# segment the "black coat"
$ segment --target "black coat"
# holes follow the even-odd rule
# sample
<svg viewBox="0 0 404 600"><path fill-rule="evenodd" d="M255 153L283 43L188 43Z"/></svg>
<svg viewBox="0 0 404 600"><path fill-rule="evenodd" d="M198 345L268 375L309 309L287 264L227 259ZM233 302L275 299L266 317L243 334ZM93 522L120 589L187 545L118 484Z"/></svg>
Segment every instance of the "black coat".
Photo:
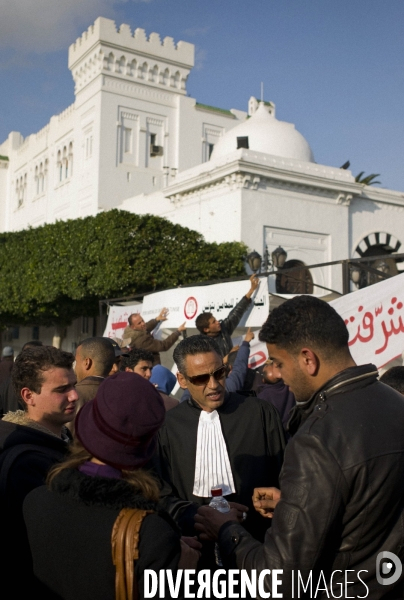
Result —
<svg viewBox="0 0 404 600"><path fill-rule="evenodd" d="M66 469L53 479L51 490L44 486L33 491L26 499L24 505L24 514L33 557L35 575L55 594L49 598L68 600L112 600L115 596L115 568L112 562L111 545L111 534L114 522L122 508L156 509L155 504L135 493L133 487L124 480L88 476L75 469ZM177 569L180 553L180 535L171 519L162 512L146 516L140 529L139 558L135 570L139 588L139 597L143 599L143 569Z"/></svg>
<svg viewBox="0 0 404 600"><path fill-rule="evenodd" d="M1 532L3 547L8 549L3 554L2 563L3 571L13 583L14 598L25 597L28 592L33 592L31 557L22 512L22 504L27 494L35 488L44 484L49 469L57 462L63 460L68 448L67 443L60 438L31 427L16 424L12 422L0 421L0 447L2 451L0 455L0 508L2 519ZM20 577L23 571L25 577Z"/></svg>
<svg viewBox="0 0 404 600"><path fill-rule="evenodd" d="M389 551L404 559L404 397L393 389L377 381L378 372L372 364L347 369L334 377L303 406L297 406L289 424L290 430L297 429L287 447L281 477L281 499L275 510L271 529L267 532L264 544L260 544L236 523L225 524L220 531L221 552L229 559L234 558L238 566L248 569L283 569L281 591L285 598L292 597L291 586L293 569L295 574L294 597L299 597L296 586L297 568L306 583L311 570L316 587L322 570L328 582L331 573L341 570L334 578L333 597L339 597L342 588L337 585L344 577L347 570L348 585L345 597L365 597L371 600L403 598L404 571L397 584L382 585L376 581L376 560L380 551ZM314 596L305 595L300 587L300 597L332 597L331 593ZM358 571L369 590L358 579Z"/></svg>
<svg viewBox="0 0 404 600"><path fill-rule="evenodd" d="M278 413L271 404L256 398L249 398L233 393L228 393L223 405L217 409L231 465L236 493L225 497L229 500L247 505L250 508L245 525L254 535L262 539L266 528L270 525L269 520L262 517L252 508L252 495L255 487L279 486L279 475L283 460L284 438L282 427ZM158 455L158 470L163 483L161 494L163 504L166 509L180 525L184 535L195 535L194 524L194 516L199 506L210 502L210 498L197 497L193 495L198 427L201 409L195 402L189 399L167 413L165 422L159 433Z"/></svg>

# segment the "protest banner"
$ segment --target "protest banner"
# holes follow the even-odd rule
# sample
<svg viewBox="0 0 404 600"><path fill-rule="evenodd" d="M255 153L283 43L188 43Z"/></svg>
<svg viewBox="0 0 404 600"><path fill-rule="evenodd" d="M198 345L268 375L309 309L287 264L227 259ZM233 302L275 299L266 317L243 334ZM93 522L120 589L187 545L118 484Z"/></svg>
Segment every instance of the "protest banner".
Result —
<svg viewBox="0 0 404 600"><path fill-rule="evenodd" d="M104 333L104 337L114 338L118 338L122 339L124 330L128 323L128 317L134 313L142 313L142 303L137 303L137 304L122 306L115 305L109 306L108 319Z"/></svg>
<svg viewBox="0 0 404 600"><path fill-rule="evenodd" d="M401 355L404 349L404 274L400 274L332 301L331 304L344 320L350 333L349 345L352 356L357 364L373 363L379 368Z"/></svg>
<svg viewBox="0 0 404 600"><path fill-rule="evenodd" d="M155 293L144 297L142 315L146 321L157 316L162 308L166 307L169 311L168 318L164 323L164 327L175 329L184 322L191 328L195 327L195 319L201 312L212 312L218 320L225 319L234 307L249 290L250 284L248 280L241 281L215 284L207 286L197 286L185 288L178 288ZM260 327L267 318L269 311L269 297L266 278L260 278L260 286L254 295L250 306L239 323L241 327Z"/></svg>

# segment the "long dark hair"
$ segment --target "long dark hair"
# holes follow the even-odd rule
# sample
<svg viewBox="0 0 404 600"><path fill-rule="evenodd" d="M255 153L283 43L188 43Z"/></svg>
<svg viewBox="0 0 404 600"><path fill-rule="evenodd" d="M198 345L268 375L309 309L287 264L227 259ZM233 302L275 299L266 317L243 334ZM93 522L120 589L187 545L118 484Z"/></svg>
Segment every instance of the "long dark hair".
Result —
<svg viewBox="0 0 404 600"><path fill-rule="evenodd" d="M157 481L151 474L146 471L141 469L135 470L122 470L123 478L133 487L135 492L140 493L148 500L157 502L159 498L159 487ZM50 471L47 478L47 485L51 487L52 481L59 473L66 469L76 469L84 463L91 460L93 457L81 444L76 438L71 446L68 457L62 462L55 465Z"/></svg>

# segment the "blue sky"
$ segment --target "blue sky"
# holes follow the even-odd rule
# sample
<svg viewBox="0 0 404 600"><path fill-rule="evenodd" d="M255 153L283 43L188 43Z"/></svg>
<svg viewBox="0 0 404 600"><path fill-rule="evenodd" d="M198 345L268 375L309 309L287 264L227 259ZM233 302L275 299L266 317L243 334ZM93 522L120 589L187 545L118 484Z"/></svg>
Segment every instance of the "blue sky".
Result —
<svg viewBox="0 0 404 600"><path fill-rule="evenodd" d="M404 83L404 0L249 0L142 0L0 0L0 143L12 129L19 131L25 136L42 128L53 114L59 113L74 101L73 83L67 64L67 47L99 16L114 18L118 25L123 22L145 29L147 34L156 31L163 37L167 35L194 43L196 47L196 63L187 84L189 94L200 102L226 108L247 109L248 97L260 94L260 82L264 81L265 99L275 101L278 119L293 122L310 143L317 163L340 167L349 158L352 172L379 173L383 187L404 191L404 120L403 113Z"/></svg>

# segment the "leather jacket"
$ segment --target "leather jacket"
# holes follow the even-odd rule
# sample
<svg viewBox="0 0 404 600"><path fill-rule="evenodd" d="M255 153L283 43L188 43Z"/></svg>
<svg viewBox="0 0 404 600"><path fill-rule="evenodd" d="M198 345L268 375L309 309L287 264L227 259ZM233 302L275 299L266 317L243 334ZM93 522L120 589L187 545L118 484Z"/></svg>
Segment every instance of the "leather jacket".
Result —
<svg viewBox="0 0 404 600"><path fill-rule="evenodd" d="M248 309L252 300L244 296L241 299L224 320L220 320L221 330L217 335L212 337L218 346L222 356L226 356L233 347L233 343L231 337L234 331L237 327L246 310Z"/></svg>
<svg viewBox="0 0 404 600"><path fill-rule="evenodd" d="M404 571L398 582L386 586L376 580L376 562L378 554L383 551L393 552L402 562L404 558L404 399L402 395L377 380L378 372L372 364L346 369L331 379L307 402L296 407L290 423L296 431L287 448L280 478L281 498L275 510L271 528L267 531L264 544L257 543L239 523L229 522L223 525L219 533L220 554L240 569L282 569L280 592L286 598L365 597L371 600L390 598L396 600L403 597ZM298 592L298 571L305 586L311 574L312 584ZM266 576L266 589L271 592L271 578ZM319 586L323 590L327 581L328 593L315 590Z"/></svg>

